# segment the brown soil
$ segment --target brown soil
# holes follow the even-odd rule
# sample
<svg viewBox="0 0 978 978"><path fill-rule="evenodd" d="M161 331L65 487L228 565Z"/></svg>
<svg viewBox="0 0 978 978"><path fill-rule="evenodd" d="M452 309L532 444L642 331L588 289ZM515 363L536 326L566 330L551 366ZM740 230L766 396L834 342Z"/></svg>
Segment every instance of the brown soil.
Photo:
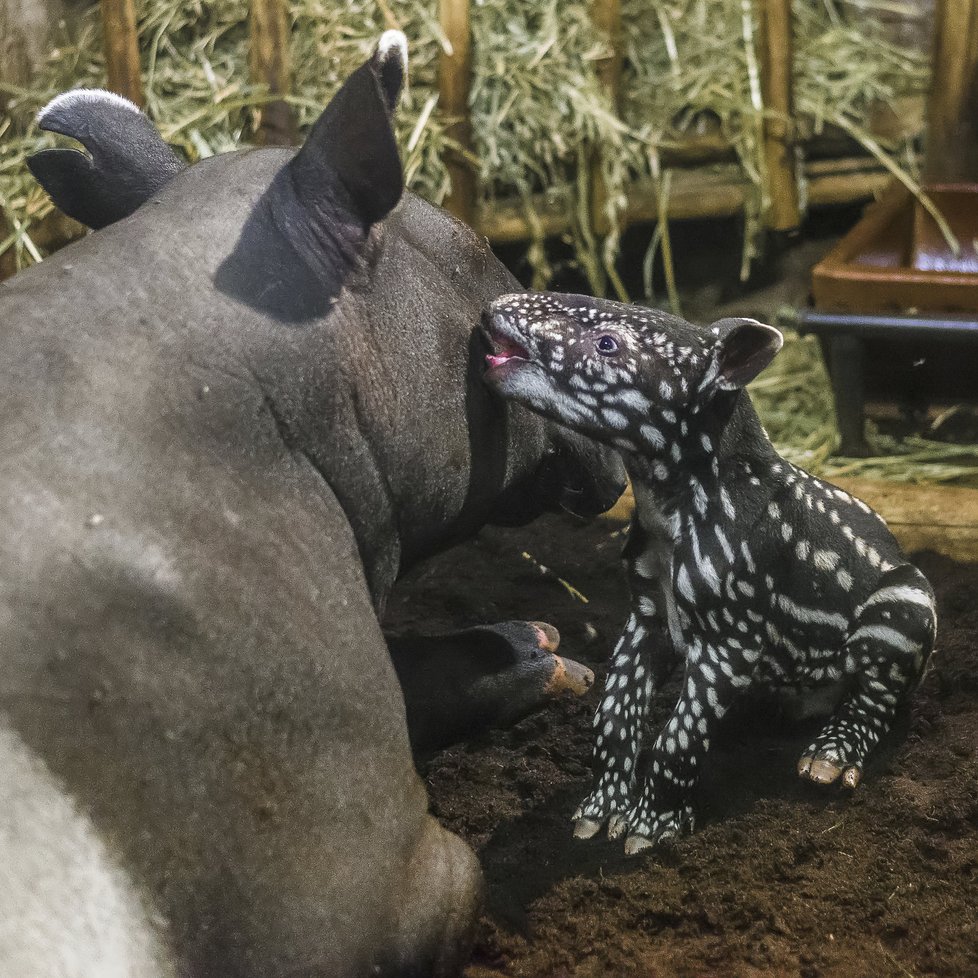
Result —
<svg viewBox="0 0 978 978"><path fill-rule="evenodd" d="M467 839L480 855L488 883L487 904L467 978L498 976L792 976L836 978L978 975L978 569L925 552L918 561L938 592L941 610L940 648L907 716L874 757L860 788L853 794L805 785L793 772L811 729L773 730L752 718L729 724L714 746L699 795L698 831L670 848L626 860L620 842L572 840L569 817L589 786L590 717L595 708L606 656L626 615L627 596L618 561L622 527L604 520L585 525L551 517L521 530L493 530L422 568L401 588L391 609L391 624L435 629L508 618L547 619L563 632L562 651L595 667L599 682L584 699L562 701L513 728L439 754L426 768L433 810L443 823ZM590 599L584 605L555 580L556 573ZM655 719L662 719L670 706L667 690Z"/></svg>

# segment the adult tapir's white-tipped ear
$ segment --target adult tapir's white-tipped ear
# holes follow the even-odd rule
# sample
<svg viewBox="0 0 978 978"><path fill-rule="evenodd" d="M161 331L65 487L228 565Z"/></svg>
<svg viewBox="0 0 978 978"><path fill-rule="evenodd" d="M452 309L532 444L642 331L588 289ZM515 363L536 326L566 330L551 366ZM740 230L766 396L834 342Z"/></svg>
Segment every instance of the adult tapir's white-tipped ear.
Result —
<svg viewBox="0 0 978 978"><path fill-rule="evenodd" d="M98 229L129 215L186 166L165 142L151 121L131 101L111 92L94 89L75 89L56 96L37 115L38 128L70 137L82 143L88 156L73 149L48 149L32 155L27 161L27 166L62 211L91 228Z"/></svg>
<svg viewBox="0 0 978 978"><path fill-rule="evenodd" d="M401 30L387 30L381 36L377 45L374 58L389 110L393 114L397 105L407 77L408 69L408 49L406 35Z"/></svg>
<svg viewBox="0 0 978 978"><path fill-rule="evenodd" d="M714 357L715 371L713 383L719 389L732 390L744 387L768 366L783 345L783 336L778 329L748 318L722 319L711 327L718 337Z"/></svg>
<svg viewBox="0 0 978 978"><path fill-rule="evenodd" d="M395 207L403 191L403 174L391 118L392 109L403 78L402 62L395 43L391 42L383 50L379 44L373 56L349 77L320 116L300 150L289 165L293 184L300 203L318 219L331 221L348 217L369 225L380 220ZM349 208L349 214L337 214L337 206ZM345 191L346 201L339 190Z"/></svg>

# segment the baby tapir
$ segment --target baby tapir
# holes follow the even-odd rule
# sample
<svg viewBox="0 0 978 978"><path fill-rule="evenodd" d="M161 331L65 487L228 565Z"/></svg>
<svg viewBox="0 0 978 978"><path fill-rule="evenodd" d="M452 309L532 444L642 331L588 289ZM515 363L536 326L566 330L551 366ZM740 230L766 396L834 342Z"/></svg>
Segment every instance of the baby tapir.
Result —
<svg viewBox="0 0 978 978"><path fill-rule="evenodd" d="M858 785L866 757L890 726L898 704L915 686L934 644L936 620L933 592L923 575L905 560L882 519L864 503L780 458L761 426L744 386L771 362L783 343L778 330L749 319L724 319L705 329L661 312L573 295L528 294L502 297L489 307L484 325L495 352L488 356L487 380L501 394L621 450L634 486L637 512L624 555L633 597L633 610L616 647L595 721L595 785L576 813L576 836L591 837L607 821L611 838L628 833L625 852L634 852L692 827L691 793L718 722L738 697L750 689L781 687L811 699L831 691L834 714L800 758L798 773L814 782ZM635 770L650 700L681 655L686 661L680 700L649 751L647 776Z"/></svg>

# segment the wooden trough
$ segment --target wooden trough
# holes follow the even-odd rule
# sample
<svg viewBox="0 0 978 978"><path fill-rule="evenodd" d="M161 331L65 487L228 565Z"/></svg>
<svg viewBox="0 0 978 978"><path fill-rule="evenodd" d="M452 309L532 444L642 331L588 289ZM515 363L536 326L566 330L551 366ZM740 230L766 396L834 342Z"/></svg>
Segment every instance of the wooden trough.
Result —
<svg viewBox="0 0 978 978"><path fill-rule="evenodd" d="M978 235L978 185L928 187L930 197L946 215L961 244L956 255L941 235L932 219L902 186L893 187L813 270L814 309L804 310L798 318L798 331L819 336L832 386L843 455L864 456L871 453L864 434L864 405L867 400L895 403L908 411L923 413L928 407L978 400L978 258L973 245Z"/></svg>

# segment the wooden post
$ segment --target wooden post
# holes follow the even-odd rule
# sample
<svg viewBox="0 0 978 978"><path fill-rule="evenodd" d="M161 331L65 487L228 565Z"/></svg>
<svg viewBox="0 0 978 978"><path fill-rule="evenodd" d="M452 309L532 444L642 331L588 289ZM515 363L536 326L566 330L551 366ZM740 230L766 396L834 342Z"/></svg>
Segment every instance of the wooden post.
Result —
<svg viewBox="0 0 978 978"><path fill-rule="evenodd" d="M776 231L788 231L798 227L801 219L795 165L792 90L792 45L791 0L757 0L756 8L760 14L760 33L761 49L760 68L762 97L767 113L764 124L764 151L767 175L767 190L770 201L765 220L769 229Z"/></svg>
<svg viewBox="0 0 978 978"><path fill-rule="evenodd" d="M20 88L28 88L34 74L46 61L54 44L53 40L60 20L72 22L77 18L74 8L66 10L64 0L0 0L0 82ZM0 112L4 111L9 96L6 91L0 89Z"/></svg>
<svg viewBox="0 0 978 978"><path fill-rule="evenodd" d="M143 98L137 28L134 0L101 0L101 9L103 24L108 89L124 96L139 106L143 106Z"/></svg>
<svg viewBox="0 0 978 978"><path fill-rule="evenodd" d="M933 77L928 103L927 120L927 137L924 176L928 183L978 181L978 0L939 0L936 13Z"/></svg>
<svg viewBox="0 0 978 978"><path fill-rule="evenodd" d="M249 71L252 82L267 87L270 94L277 97L262 107L256 142L262 145L294 145L298 140L298 130L294 112L285 98L291 90L290 27L287 0L252 0L249 21Z"/></svg>
<svg viewBox="0 0 978 978"><path fill-rule="evenodd" d="M0 282L11 276L17 271L16 255L13 247L0 254ZM12 229L3 212L4 211L0 211L0 239L5 240L10 234Z"/></svg>
<svg viewBox="0 0 978 978"><path fill-rule="evenodd" d="M619 115L621 110L621 86L624 57L621 9L620 0L593 0L591 11L592 19L597 30L608 37L612 54L596 63L596 73L609 94L612 110ZM610 232L612 228L607 212L607 192L601 170L601 147L591 147L591 219L595 232L602 235Z"/></svg>
<svg viewBox="0 0 978 978"><path fill-rule="evenodd" d="M472 47L469 0L440 0L439 12L440 24L451 50L442 49L439 64L439 99L442 112L451 121L446 133L460 149L447 152L446 161L452 185L444 204L445 208L457 218L470 225L474 225L476 208L477 175L470 159L466 159L466 153L472 153L472 134L469 107L469 99L472 77Z"/></svg>

